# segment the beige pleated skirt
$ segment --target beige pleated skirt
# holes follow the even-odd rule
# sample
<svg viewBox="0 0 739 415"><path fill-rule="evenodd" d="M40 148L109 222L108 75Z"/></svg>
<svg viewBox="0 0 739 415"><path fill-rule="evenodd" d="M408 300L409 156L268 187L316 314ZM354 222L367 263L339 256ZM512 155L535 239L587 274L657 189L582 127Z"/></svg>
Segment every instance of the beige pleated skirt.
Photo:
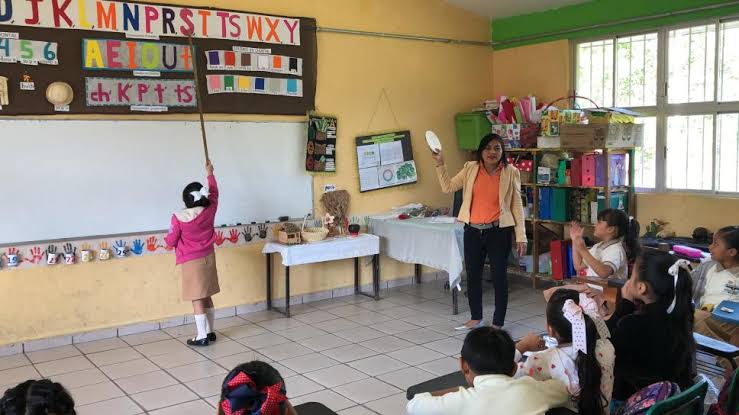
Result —
<svg viewBox="0 0 739 415"><path fill-rule="evenodd" d="M181 264L182 284L182 294L183 300L198 300L212 296L220 292L216 263L215 253L214 252L206 257L186 262Z"/></svg>

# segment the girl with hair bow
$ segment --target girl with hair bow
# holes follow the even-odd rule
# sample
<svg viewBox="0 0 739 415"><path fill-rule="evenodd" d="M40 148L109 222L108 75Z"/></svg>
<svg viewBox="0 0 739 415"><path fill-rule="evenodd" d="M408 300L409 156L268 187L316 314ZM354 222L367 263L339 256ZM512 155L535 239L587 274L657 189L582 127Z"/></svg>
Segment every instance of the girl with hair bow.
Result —
<svg viewBox="0 0 739 415"><path fill-rule="evenodd" d="M562 381L567 387L571 397L568 408L579 413L601 415L605 413L610 401L613 388L613 373L615 358L614 348L609 339L610 335L608 328L599 313L597 303L585 294L569 289L561 289L552 293L547 306L547 328L549 335L557 340L558 345L542 351L542 338L532 333L517 343L516 361L519 361L515 377L530 376L538 380L556 379ZM533 352L525 362L521 362L522 353Z"/></svg>
<svg viewBox="0 0 739 415"><path fill-rule="evenodd" d="M186 341L189 346L207 346L211 342L216 341L214 322L215 312L212 296L220 292L216 263L214 245L215 240L214 221L218 206L219 195L217 183L213 173L213 165L207 160L206 169L209 190L196 181L185 186L182 196L186 209L173 214L169 232L165 239L167 246L175 249L177 266L181 266L182 278L182 299L192 301L197 332L195 337Z"/></svg>
<svg viewBox="0 0 739 415"><path fill-rule="evenodd" d="M260 361L253 361L238 366L229 373L224 380L222 387L221 397L218 407L218 415L298 415L287 398L283 379L277 370L267 363Z"/></svg>

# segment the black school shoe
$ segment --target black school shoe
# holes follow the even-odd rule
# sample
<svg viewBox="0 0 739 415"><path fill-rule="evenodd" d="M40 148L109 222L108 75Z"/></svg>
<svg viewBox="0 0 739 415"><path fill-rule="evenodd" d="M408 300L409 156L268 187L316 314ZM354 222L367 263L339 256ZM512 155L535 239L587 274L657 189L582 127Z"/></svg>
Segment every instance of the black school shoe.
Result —
<svg viewBox="0 0 739 415"><path fill-rule="evenodd" d="M196 338L188 339L186 343L190 346L204 347L209 345L209 340L207 337L199 340L194 339Z"/></svg>
<svg viewBox="0 0 739 415"><path fill-rule="evenodd" d="M212 332L207 334L207 339L211 342L215 342L217 339L215 332Z"/></svg>

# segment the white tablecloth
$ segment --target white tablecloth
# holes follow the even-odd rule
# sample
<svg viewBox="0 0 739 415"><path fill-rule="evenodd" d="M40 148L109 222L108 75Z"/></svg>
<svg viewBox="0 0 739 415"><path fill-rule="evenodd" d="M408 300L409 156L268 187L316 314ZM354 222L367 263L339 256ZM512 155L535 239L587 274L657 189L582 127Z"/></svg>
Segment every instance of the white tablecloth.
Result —
<svg viewBox="0 0 739 415"><path fill-rule="evenodd" d="M275 242L266 243L262 251L263 254L275 253L280 253L282 258L282 264L285 266L290 266L322 262L374 255L379 254L380 246L380 241L379 237L369 234L361 234L356 237L331 238L318 242L296 245L286 245Z"/></svg>
<svg viewBox="0 0 739 415"><path fill-rule="evenodd" d="M420 264L446 271L449 275L449 281L450 287L456 287L460 281L463 268L463 249L464 225L458 222L452 223L434 223L439 221L432 218L412 219L405 220L378 218L370 218L369 228L371 233L380 237L382 253L401 262Z"/></svg>

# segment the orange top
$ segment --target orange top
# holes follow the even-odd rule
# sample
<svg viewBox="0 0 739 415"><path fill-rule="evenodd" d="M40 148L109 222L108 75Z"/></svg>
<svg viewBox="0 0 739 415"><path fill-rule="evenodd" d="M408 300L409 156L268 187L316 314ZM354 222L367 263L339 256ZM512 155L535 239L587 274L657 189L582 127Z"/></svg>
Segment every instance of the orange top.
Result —
<svg viewBox="0 0 739 415"><path fill-rule="evenodd" d="M499 200L500 178L502 167L500 164L493 175L488 174L487 170L481 165L473 187L470 220L470 224L484 224L491 223L499 219L501 210Z"/></svg>

